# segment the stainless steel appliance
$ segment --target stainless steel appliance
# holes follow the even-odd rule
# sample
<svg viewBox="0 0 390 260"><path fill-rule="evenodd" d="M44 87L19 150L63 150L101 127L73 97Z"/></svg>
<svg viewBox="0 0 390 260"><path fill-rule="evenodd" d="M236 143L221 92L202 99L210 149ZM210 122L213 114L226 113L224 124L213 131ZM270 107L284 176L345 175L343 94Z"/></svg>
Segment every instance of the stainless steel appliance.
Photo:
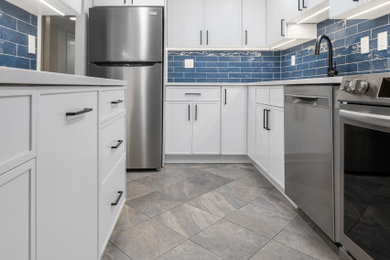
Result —
<svg viewBox="0 0 390 260"><path fill-rule="evenodd" d="M95 7L90 9L89 16L89 75L94 76L128 80L127 94L127 169L162 168L162 136L163 84L163 7L122 7Z"/></svg>
<svg viewBox="0 0 390 260"><path fill-rule="evenodd" d="M337 122L337 107L335 103L336 89L339 86L325 85L314 85L312 86L290 86L285 88L285 192L289 197L306 215L310 217L329 238L336 242L338 239L336 235L337 223L334 218L337 214L335 204L335 193L337 189L335 181L337 158L338 155L333 143L338 142L335 134L334 127Z"/></svg>
<svg viewBox="0 0 390 260"><path fill-rule="evenodd" d="M344 249L357 259L390 259L390 143L390 73L382 74L361 75L344 77L337 99L342 102L340 110L341 161L340 165L341 197L341 243Z"/></svg>

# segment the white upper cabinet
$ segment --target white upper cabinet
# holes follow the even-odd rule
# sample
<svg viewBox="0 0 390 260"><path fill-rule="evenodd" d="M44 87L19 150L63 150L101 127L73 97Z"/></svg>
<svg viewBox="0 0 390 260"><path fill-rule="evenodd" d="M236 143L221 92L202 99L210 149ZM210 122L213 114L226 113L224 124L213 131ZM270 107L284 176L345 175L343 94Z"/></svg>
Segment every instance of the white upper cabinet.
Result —
<svg viewBox="0 0 390 260"><path fill-rule="evenodd" d="M239 47L242 45L241 36L242 27L241 10L241 0L205 0L205 18L206 40L206 47Z"/></svg>
<svg viewBox="0 0 390 260"><path fill-rule="evenodd" d="M164 6L164 0L93 0L93 6ZM69 0L63 0L66 1L71 1ZM76 1L78 0L74 0Z"/></svg>
<svg viewBox="0 0 390 260"><path fill-rule="evenodd" d="M204 19L204 0L169 0L168 13L168 47L200 47L205 44Z"/></svg>
<svg viewBox="0 0 390 260"><path fill-rule="evenodd" d="M247 150L246 142L247 138L247 87L243 86L233 86L229 87L222 87L222 93L223 97L221 102L222 108L222 124L221 131L222 149L221 153L224 155L242 155L246 154Z"/></svg>
<svg viewBox="0 0 390 260"><path fill-rule="evenodd" d="M388 14L390 6L388 0L361 0L357 1L351 0L329 0L330 6L330 18L335 19L372 19ZM372 11L366 12L371 9L373 9Z"/></svg>
<svg viewBox="0 0 390 260"><path fill-rule="evenodd" d="M266 40L266 0L243 0L243 41L244 47L254 47L252 48L261 47L265 47L267 43Z"/></svg>

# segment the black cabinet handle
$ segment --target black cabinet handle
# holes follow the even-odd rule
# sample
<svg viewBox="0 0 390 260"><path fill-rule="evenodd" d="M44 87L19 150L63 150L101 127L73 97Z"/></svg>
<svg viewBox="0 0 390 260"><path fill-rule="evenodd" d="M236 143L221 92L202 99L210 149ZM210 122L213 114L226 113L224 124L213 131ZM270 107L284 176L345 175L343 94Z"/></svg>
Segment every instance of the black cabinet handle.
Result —
<svg viewBox="0 0 390 260"><path fill-rule="evenodd" d="M224 92L225 97L224 100L224 104L227 105L227 89L225 89Z"/></svg>
<svg viewBox="0 0 390 260"><path fill-rule="evenodd" d="M198 117L198 106L196 103L195 108L195 121L197 121Z"/></svg>
<svg viewBox="0 0 390 260"><path fill-rule="evenodd" d="M123 195L124 192L122 191L118 191L118 195L119 194L115 202L110 204L112 205L110 206L117 206L120 200Z"/></svg>
<svg viewBox="0 0 390 260"><path fill-rule="evenodd" d="M119 104L124 102L124 100L121 100L119 99L115 101L111 101L111 104Z"/></svg>
<svg viewBox="0 0 390 260"><path fill-rule="evenodd" d="M281 19L281 36L285 37L283 36L285 36L284 29L284 25L285 19Z"/></svg>
<svg viewBox="0 0 390 260"><path fill-rule="evenodd" d="M270 112L272 111L267 109L266 112L267 123L266 124L266 130L270 131L270 129L271 131L269 122L270 120Z"/></svg>
<svg viewBox="0 0 390 260"><path fill-rule="evenodd" d="M302 0L303 2L303 8L307 9L305 8L307 8L306 1L307 0Z"/></svg>
<svg viewBox="0 0 390 260"><path fill-rule="evenodd" d="M116 145L115 146L111 146L111 149L115 149L120 148L118 147L122 145L124 141L122 140L118 140Z"/></svg>
<svg viewBox="0 0 390 260"><path fill-rule="evenodd" d="M298 11L302 11L303 9L301 7L301 0L298 0Z"/></svg>
<svg viewBox="0 0 390 260"><path fill-rule="evenodd" d="M83 114L88 113L94 110L91 108L84 108L83 110L75 112L66 112L66 117L71 116L77 116Z"/></svg>
<svg viewBox="0 0 390 260"><path fill-rule="evenodd" d="M263 109L263 129L266 129L266 109Z"/></svg>
<svg viewBox="0 0 390 260"><path fill-rule="evenodd" d="M191 121L191 105L188 105L188 111L187 109L188 115L188 121Z"/></svg>

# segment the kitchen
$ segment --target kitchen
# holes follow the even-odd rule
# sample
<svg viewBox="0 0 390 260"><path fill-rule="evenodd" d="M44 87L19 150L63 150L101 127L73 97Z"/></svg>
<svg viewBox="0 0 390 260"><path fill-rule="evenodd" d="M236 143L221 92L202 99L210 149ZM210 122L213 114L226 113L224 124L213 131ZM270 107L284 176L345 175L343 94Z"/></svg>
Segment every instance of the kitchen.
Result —
<svg viewBox="0 0 390 260"><path fill-rule="evenodd" d="M390 259L388 241L390 237L389 208L389 168L386 164L389 147L390 50L389 46L390 18L390 1L383 0L24 0L0 0L0 206L0 259L276 259Z"/></svg>

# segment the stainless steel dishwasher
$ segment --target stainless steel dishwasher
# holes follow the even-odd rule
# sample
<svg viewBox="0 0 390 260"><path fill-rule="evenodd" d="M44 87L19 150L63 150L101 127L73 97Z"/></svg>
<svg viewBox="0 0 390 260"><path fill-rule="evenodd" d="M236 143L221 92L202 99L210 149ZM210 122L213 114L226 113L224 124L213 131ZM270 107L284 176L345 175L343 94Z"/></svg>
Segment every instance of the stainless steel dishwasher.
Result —
<svg viewBox="0 0 390 260"><path fill-rule="evenodd" d="M327 236L337 243L338 238L336 237L338 225L336 222L335 192L338 190L336 186L335 179L338 152L335 148L334 144L339 139L335 132L337 121L337 109L335 101L336 89L340 86L324 85L319 86L289 86L285 88L285 191L287 195L306 215L310 217Z"/></svg>

